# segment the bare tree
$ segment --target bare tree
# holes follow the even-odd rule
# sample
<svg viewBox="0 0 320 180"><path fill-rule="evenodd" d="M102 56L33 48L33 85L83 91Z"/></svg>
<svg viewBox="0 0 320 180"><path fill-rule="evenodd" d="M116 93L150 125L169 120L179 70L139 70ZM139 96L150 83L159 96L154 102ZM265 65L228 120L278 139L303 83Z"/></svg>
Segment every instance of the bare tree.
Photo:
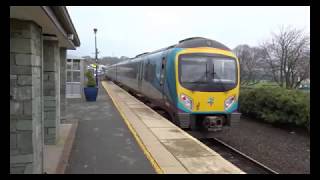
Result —
<svg viewBox="0 0 320 180"><path fill-rule="evenodd" d="M239 45L233 50L235 54L236 54L238 58L240 63L241 85L251 85L255 84L259 82L261 78L261 63L262 51L260 48L256 47L251 47L245 44L243 45Z"/></svg>
<svg viewBox="0 0 320 180"><path fill-rule="evenodd" d="M264 42L261 46L263 50L262 56L264 60L268 66L267 71L269 71L272 76L274 81L278 83L282 87L291 88L295 88L299 86L301 82L309 77L310 67L310 58L309 54L310 50L310 40L309 36L305 35L302 30L293 29L288 27L286 28L281 28L279 34L273 34L272 39Z"/></svg>

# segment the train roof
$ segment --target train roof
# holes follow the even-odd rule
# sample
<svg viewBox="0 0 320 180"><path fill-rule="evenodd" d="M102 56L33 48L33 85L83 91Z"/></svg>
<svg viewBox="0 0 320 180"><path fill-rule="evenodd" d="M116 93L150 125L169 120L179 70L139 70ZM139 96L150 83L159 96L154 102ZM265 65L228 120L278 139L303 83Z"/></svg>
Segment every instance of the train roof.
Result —
<svg viewBox="0 0 320 180"><path fill-rule="evenodd" d="M140 57L149 53L150 52L145 52L140 54L139 54L134 57L135 58Z"/></svg>
<svg viewBox="0 0 320 180"><path fill-rule="evenodd" d="M224 50L231 51L228 47L221 43L217 41L201 37L190 37L192 38L187 38L183 40L179 41L179 43L174 45L169 46L165 48L160 49L155 51L150 52L146 52L138 55L135 57L131 59L133 59L137 57L141 57L146 55L155 53L173 48L186 48L205 47L209 47L216 48Z"/></svg>
<svg viewBox="0 0 320 180"><path fill-rule="evenodd" d="M177 48L187 48L204 47L209 47L221 49L229 51L231 51L228 47L221 43L217 41L201 37L191 37L193 38L189 38L179 41L180 42L176 45L174 46Z"/></svg>
<svg viewBox="0 0 320 180"><path fill-rule="evenodd" d="M209 47L216 48L224 50L231 51L228 47L221 43L217 41L201 37L190 37L192 38L187 38L180 41L178 43L155 51L142 53L137 55L134 57L116 64L125 63L131 61L136 58L141 57L163 51L173 48L188 48L205 47ZM111 66L113 66L112 64Z"/></svg>

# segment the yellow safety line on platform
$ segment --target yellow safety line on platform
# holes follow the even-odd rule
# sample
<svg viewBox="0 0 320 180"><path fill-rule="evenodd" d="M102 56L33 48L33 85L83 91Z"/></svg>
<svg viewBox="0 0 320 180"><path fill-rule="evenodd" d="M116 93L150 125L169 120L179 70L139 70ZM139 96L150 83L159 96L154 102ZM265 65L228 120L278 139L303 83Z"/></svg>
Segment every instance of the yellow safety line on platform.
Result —
<svg viewBox="0 0 320 180"><path fill-rule="evenodd" d="M119 107L119 105L114 99L110 93L110 91L107 86L107 82L103 81L101 82L104 88L107 92L112 100L115 106L118 110L120 114L124 120L130 131L139 145L143 152L146 156L147 158L150 162L152 166L158 174L162 174L164 173L162 169L160 167L156 161L152 156L150 152L149 152L139 136L128 120L126 116L124 114Z"/></svg>

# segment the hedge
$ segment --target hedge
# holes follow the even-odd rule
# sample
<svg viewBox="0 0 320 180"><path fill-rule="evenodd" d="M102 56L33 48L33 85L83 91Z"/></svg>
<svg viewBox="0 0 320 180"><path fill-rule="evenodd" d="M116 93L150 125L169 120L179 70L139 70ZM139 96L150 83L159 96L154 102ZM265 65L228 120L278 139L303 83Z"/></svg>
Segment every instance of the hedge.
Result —
<svg viewBox="0 0 320 180"><path fill-rule="evenodd" d="M309 93L305 93L295 90L288 90L283 88L275 87L261 87L259 88L247 89L241 88L239 98L240 112L250 117L270 123L277 124L292 124L292 125L308 127L310 119L310 98Z"/></svg>

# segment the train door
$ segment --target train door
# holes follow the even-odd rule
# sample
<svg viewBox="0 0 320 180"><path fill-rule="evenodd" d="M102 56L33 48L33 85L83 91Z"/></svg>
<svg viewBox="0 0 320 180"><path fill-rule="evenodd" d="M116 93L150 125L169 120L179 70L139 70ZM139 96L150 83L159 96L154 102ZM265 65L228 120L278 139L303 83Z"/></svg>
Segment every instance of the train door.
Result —
<svg viewBox="0 0 320 180"><path fill-rule="evenodd" d="M138 82L138 88L141 93L142 87L143 74L144 70L144 64L143 60L141 60L139 65L139 69Z"/></svg>
<svg viewBox="0 0 320 180"><path fill-rule="evenodd" d="M164 88L166 73L166 64L167 58L166 60L167 54L167 52L164 52L162 56L161 62L160 77L160 87L162 96L162 100L166 101L165 100L166 97L164 93Z"/></svg>

